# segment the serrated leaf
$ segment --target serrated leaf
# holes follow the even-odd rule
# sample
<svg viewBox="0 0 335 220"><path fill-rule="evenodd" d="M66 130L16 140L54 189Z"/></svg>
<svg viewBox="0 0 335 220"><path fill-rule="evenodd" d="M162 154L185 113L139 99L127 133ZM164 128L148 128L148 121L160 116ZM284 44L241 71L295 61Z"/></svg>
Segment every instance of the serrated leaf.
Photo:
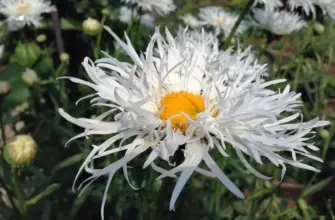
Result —
<svg viewBox="0 0 335 220"><path fill-rule="evenodd" d="M46 189L37 195L25 202L25 207L26 207L36 204L42 199L46 197L55 191L60 188L61 185L56 183L49 185Z"/></svg>
<svg viewBox="0 0 335 220"><path fill-rule="evenodd" d="M319 191L320 191L326 187L334 178L334 176L332 176L315 184L311 186L304 190L301 197L304 198L309 196Z"/></svg>
<svg viewBox="0 0 335 220"><path fill-rule="evenodd" d="M24 43L18 43L15 49L15 55L17 59L17 60L20 64L21 65L25 67L32 67L36 61L37 61L40 56L42 52L41 48L35 43L28 43L22 44Z"/></svg>

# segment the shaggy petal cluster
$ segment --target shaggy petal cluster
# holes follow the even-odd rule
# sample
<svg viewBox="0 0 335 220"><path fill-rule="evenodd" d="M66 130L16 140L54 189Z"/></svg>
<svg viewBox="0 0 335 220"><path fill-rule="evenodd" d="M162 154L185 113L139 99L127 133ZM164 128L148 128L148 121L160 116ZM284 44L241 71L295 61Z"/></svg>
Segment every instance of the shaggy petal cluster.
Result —
<svg viewBox="0 0 335 220"><path fill-rule="evenodd" d="M148 12L155 12L159 14L160 15L164 15L168 14L176 9L176 7L174 4L173 0L130 0L123 0L124 2L129 3L135 4L141 9Z"/></svg>
<svg viewBox="0 0 335 220"><path fill-rule="evenodd" d="M37 27L41 25L42 18L41 14L45 13L49 13L57 9L53 6L52 6L50 1L38 0L0 0L0 13L6 16L6 20L8 25L8 29L12 31L17 30L27 25L29 26L32 25Z"/></svg>
<svg viewBox="0 0 335 220"><path fill-rule="evenodd" d="M266 7L263 9L259 9L257 8L253 9L254 17L254 18L259 26L269 31L278 35L284 35L289 34L302 28L303 27L307 26L307 23L297 14L284 11L276 11L275 9Z"/></svg>
<svg viewBox="0 0 335 220"><path fill-rule="evenodd" d="M201 8L199 14L200 21L205 25L211 26L214 27L217 33L222 31L226 37L227 36L228 36L232 29L233 29L234 25L238 19L239 15L231 13L225 11L220 7L211 6L209 7ZM241 33L245 31L248 27L248 26L247 22L243 21L239 26L236 32L237 33Z"/></svg>
<svg viewBox="0 0 335 220"><path fill-rule="evenodd" d="M308 150L319 150L312 144L307 142L311 137L313 128L329 124L317 119L304 123L300 122L301 115L298 109L302 104L299 100L300 94L290 91L290 85L282 91L271 91L268 87L286 80L263 81L266 70L264 65L259 65L249 51L219 51L215 36L204 32L179 31L178 36L174 38L167 29L165 39L157 29L144 53L138 54L126 35L126 42L122 42L110 29L106 28L132 60L132 63L122 62L110 56L93 62L87 57L83 63L91 82L76 78L68 77L71 81L91 87L95 93L81 99L90 98L94 106L102 106L110 109L94 119L84 118L73 118L62 109L58 110L64 118L84 129L83 133L77 135L70 140L91 135L110 135L103 143L93 145L91 152L81 166L75 180L85 170L90 176L81 185L83 191L100 176L108 176L102 207L102 218L108 190L114 175L118 170L122 170L127 181L132 186L128 174L128 164L143 153L146 157L142 168L150 167L161 175L157 178L177 178L170 202L170 209L174 209L175 202L189 178L196 172L213 178L217 178L237 197L244 198L243 194L220 168L212 157L213 154L221 154L223 158L227 157L226 148L231 147L246 168L259 177L265 179L271 178L260 173L249 164L245 156L252 158L260 165L265 157L274 164L282 167L282 178L286 172L286 164L314 171L319 171L311 166L303 163L301 159L305 157L315 160L322 161L311 154ZM123 157L103 168L99 167L99 159L123 151ZM170 161L177 151L183 153L183 160L177 164ZM164 168L157 165L158 159L167 164ZM229 77L230 72L234 72L234 77Z"/></svg>
<svg viewBox="0 0 335 220"><path fill-rule="evenodd" d="M301 7L307 15L313 14L311 15L315 16L316 11L315 10L315 6L317 6L321 8L324 14L328 14L332 19L335 19L335 1L333 0L288 0L287 3L290 6L291 10Z"/></svg>

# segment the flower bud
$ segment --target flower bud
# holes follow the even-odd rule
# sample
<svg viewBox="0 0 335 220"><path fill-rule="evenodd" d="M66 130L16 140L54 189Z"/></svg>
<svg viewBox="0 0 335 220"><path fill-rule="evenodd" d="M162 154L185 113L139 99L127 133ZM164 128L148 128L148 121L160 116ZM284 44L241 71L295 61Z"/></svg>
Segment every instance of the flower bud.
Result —
<svg viewBox="0 0 335 220"><path fill-rule="evenodd" d="M64 54L63 52L60 56L60 60L63 62L68 62L70 58L69 54L68 54L64 52Z"/></svg>
<svg viewBox="0 0 335 220"><path fill-rule="evenodd" d="M111 12L109 9L105 8L106 9L102 9L101 13L104 15L108 16Z"/></svg>
<svg viewBox="0 0 335 220"><path fill-rule="evenodd" d="M8 82L6 81L0 81L0 96L3 95L7 94L9 92L10 88L10 86Z"/></svg>
<svg viewBox="0 0 335 220"><path fill-rule="evenodd" d="M32 162L36 155L37 151L37 145L33 138L31 136L27 135L18 135L11 141L7 144L5 146L3 152L4 157L8 164L15 168L21 168L28 167Z"/></svg>
<svg viewBox="0 0 335 220"><path fill-rule="evenodd" d="M47 40L47 36L45 34L41 34L37 36L36 39L37 42L42 43L46 41Z"/></svg>
<svg viewBox="0 0 335 220"><path fill-rule="evenodd" d="M319 133L320 137L326 140L329 139L330 135L328 130L321 128L319 131Z"/></svg>
<svg viewBox="0 0 335 220"><path fill-rule="evenodd" d="M25 122L23 121L18 121L15 125L15 130L18 131L22 130L25 126Z"/></svg>
<svg viewBox="0 0 335 220"><path fill-rule="evenodd" d="M316 22L313 26L314 30L319 34L320 34L320 35L324 33L325 29L324 25L320 23Z"/></svg>
<svg viewBox="0 0 335 220"><path fill-rule="evenodd" d="M25 83L30 86L34 85L35 83L39 81L38 77L35 71L27 68L23 74L22 73L22 78Z"/></svg>
<svg viewBox="0 0 335 220"><path fill-rule="evenodd" d="M101 25L99 21L95 19L89 18L87 19L83 22L82 26L84 33L85 33L92 36L97 35L99 32L100 34L101 29Z"/></svg>

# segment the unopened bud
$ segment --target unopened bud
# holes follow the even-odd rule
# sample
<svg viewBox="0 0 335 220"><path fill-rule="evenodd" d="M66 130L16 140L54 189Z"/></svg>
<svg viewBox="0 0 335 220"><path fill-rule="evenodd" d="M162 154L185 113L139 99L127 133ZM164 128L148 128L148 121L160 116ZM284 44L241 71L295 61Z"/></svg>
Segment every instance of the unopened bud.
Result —
<svg viewBox="0 0 335 220"><path fill-rule="evenodd" d="M68 54L64 52L64 54L63 52L60 56L60 60L63 62L68 62L70 58L69 54Z"/></svg>
<svg viewBox="0 0 335 220"><path fill-rule="evenodd" d="M89 18L87 19L83 22L82 26L84 33L85 33L92 36L97 35L99 32L100 34L101 29L101 25L99 21L95 19Z"/></svg>
<svg viewBox="0 0 335 220"><path fill-rule="evenodd" d="M7 94L9 92L10 88L10 86L8 82L6 81L0 81L0 96L3 95Z"/></svg>
<svg viewBox="0 0 335 220"><path fill-rule="evenodd" d="M109 9L105 8L106 9L102 9L101 13L104 15L108 16L111 12Z"/></svg>
<svg viewBox="0 0 335 220"><path fill-rule="evenodd" d="M34 85L35 83L39 81L39 79L35 71L27 68L23 74L22 73L22 78L25 83L30 86Z"/></svg>
<svg viewBox="0 0 335 220"><path fill-rule="evenodd" d="M326 139L326 140L329 139L330 135L328 130L322 128L322 129L319 130L319 134L321 138Z"/></svg>
<svg viewBox="0 0 335 220"><path fill-rule="evenodd" d="M37 36L36 39L37 42L42 43L46 41L47 39L46 35L42 34L41 34Z"/></svg>
<svg viewBox="0 0 335 220"><path fill-rule="evenodd" d="M27 135L18 135L11 141L7 144L5 146L3 151L4 157L8 164L15 168L21 168L28 167L32 162L36 155L37 151L37 145L35 141L31 136Z"/></svg>
<svg viewBox="0 0 335 220"><path fill-rule="evenodd" d="M322 24L317 22L315 23L314 23L313 27L316 32L321 35L322 34L325 32L325 26Z"/></svg>

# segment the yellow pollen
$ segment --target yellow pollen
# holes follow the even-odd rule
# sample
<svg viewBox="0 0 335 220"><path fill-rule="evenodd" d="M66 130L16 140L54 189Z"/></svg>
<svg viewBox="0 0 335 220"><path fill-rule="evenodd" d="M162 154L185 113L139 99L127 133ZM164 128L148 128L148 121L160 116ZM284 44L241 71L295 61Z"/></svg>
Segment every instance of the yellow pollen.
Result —
<svg viewBox="0 0 335 220"><path fill-rule="evenodd" d="M219 24L219 25L223 23L223 19L219 17L217 18L216 19L216 23Z"/></svg>
<svg viewBox="0 0 335 220"><path fill-rule="evenodd" d="M21 13L26 13L29 9L29 5L28 4L20 3L17 5L17 11Z"/></svg>
<svg viewBox="0 0 335 220"><path fill-rule="evenodd" d="M184 123L190 119L195 120L198 113L205 111L205 100L203 96L187 92L179 91L181 92L176 92L170 93L166 95L161 99L160 106L161 113L160 114L160 119L165 120L170 119L172 124L173 128L185 132L189 125ZM181 113L183 113L189 116L189 118L184 115L173 116Z"/></svg>

